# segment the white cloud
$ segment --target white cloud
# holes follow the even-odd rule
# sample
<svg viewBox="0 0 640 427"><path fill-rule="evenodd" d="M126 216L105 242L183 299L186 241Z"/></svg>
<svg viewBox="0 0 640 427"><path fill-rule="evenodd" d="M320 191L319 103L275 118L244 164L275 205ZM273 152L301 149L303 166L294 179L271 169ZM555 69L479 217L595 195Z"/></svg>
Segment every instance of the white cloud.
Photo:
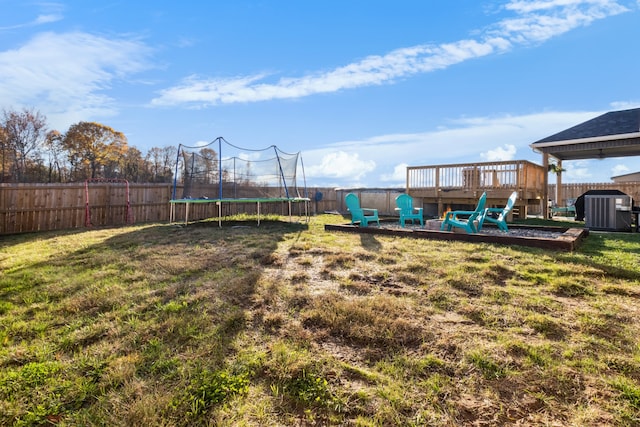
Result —
<svg viewBox="0 0 640 427"><path fill-rule="evenodd" d="M504 20L495 25L495 32L502 37L506 38L517 44L539 43L579 27L586 26L597 20L629 11L615 0L550 0L548 1L513 1L506 5L505 9L514 11L519 15L515 18Z"/></svg>
<svg viewBox="0 0 640 427"><path fill-rule="evenodd" d="M33 21L21 24L11 25L13 26L0 27L0 31L13 30L21 28L38 26L59 21L63 19L63 15L59 13L51 13L47 14L42 14L37 16Z"/></svg>
<svg viewBox="0 0 640 427"><path fill-rule="evenodd" d="M51 32L39 33L27 43L17 49L0 52L0 106L14 108L31 105L43 105L42 111L52 123L63 128L80 119L85 120L92 116L114 114L116 109L113 99L101 92L109 88L115 80L127 77L148 67L147 58L151 50L138 40L124 39L109 39L80 32L59 34Z"/></svg>
<svg viewBox="0 0 640 427"><path fill-rule="evenodd" d="M533 142L597 116L603 112L544 112L544 113L516 116L511 115L467 118L449 121L448 127L424 133L381 135L359 140L338 142L330 145L325 149L305 151L305 159L319 159L330 150L358 153L364 158L372 160L378 165L391 165L405 163L410 159L410 166L444 163L458 163L485 159L489 152L496 149L496 143L502 148L503 154L518 154L519 158L540 160L541 156L530 149L529 145ZM361 149L368 146L367 150Z"/></svg>
<svg viewBox="0 0 640 427"><path fill-rule="evenodd" d="M600 8L622 8L616 1L610 0L511 0L505 7L505 9L517 11L519 13L527 13L550 10L560 8L570 8L585 5Z"/></svg>
<svg viewBox="0 0 640 427"><path fill-rule="evenodd" d="M327 93L352 88L382 84L408 75L440 69L465 60L489 54L503 45L497 39L482 43L470 40L433 47L425 45L395 50L384 56L370 56L359 62L344 66L327 73L320 73L297 78L282 78L275 83L264 83L268 75L261 74L225 79L209 79L190 76L177 86L161 91L160 96L150 101L153 106L163 106L190 103L209 105L242 102L255 102L276 99L297 98L322 93Z"/></svg>
<svg viewBox="0 0 640 427"><path fill-rule="evenodd" d="M562 165L565 170L562 175L563 179L563 182L567 183L574 182L587 182L591 181L594 169L591 165L591 162L587 160L578 160L580 161L565 162L564 161Z"/></svg>
<svg viewBox="0 0 640 427"><path fill-rule="evenodd" d="M611 172L612 176L616 176L623 175L630 173L630 168L623 164L617 164L612 167Z"/></svg>
<svg viewBox="0 0 640 427"><path fill-rule="evenodd" d="M323 156L319 164L309 166L305 167L306 176L310 178L321 179L333 179L337 178L341 179L345 179L351 182L355 182L359 181L368 173L374 170L376 166L375 162L370 160L361 160L358 153L349 153L342 151L335 151L327 154Z"/></svg>
<svg viewBox="0 0 640 427"><path fill-rule="evenodd" d="M480 154L480 157L485 161L505 161L514 159L516 152L516 147L511 144L506 144L504 145Z"/></svg>
<svg viewBox="0 0 640 427"><path fill-rule="evenodd" d="M34 22L35 25L37 25L55 22L59 21L63 19L62 15L58 14L47 14L43 15L39 15Z"/></svg>
<svg viewBox="0 0 640 427"><path fill-rule="evenodd" d="M193 104L204 106L229 103L256 102L275 99L288 99L367 86L391 83L399 78L446 68L464 61L506 51L516 46L542 42L578 27L585 26L597 20L628 11L615 0L555 0L533 1L513 0L503 8L517 15L512 18L504 19L491 26L475 40L462 40L437 46L421 45L397 49L381 56L374 55L328 72L315 73L300 77L284 77L272 82L266 80L270 77L262 73L231 78L209 78L190 76L177 85L163 90L150 103L154 106L189 105Z"/></svg>
<svg viewBox="0 0 640 427"><path fill-rule="evenodd" d="M402 163L395 166L392 173L388 174L382 174L380 178L381 181L386 182L401 183L403 186L406 182L407 170L408 164Z"/></svg>
<svg viewBox="0 0 640 427"><path fill-rule="evenodd" d="M451 121L448 128L421 133L381 135L359 140L337 142L320 149L304 151L306 176L317 183L318 178L332 179L332 185L341 186L351 185L367 176L367 186L400 185L406 181L406 166L417 166L519 159L541 164L542 156L531 149L529 144L599 115L604 111L587 112L548 112L518 116L474 117ZM562 164L568 171L562 175L565 182L591 182L595 179L600 182L607 182L610 177L602 175L603 171L595 161L567 161Z"/></svg>
<svg viewBox="0 0 640 427"><path fill-rule="evenodd" d="M613 110L624 110L628 109L639 108L640 106L640 101L615 101L617 102L613 102L610 104Z"/></svg>

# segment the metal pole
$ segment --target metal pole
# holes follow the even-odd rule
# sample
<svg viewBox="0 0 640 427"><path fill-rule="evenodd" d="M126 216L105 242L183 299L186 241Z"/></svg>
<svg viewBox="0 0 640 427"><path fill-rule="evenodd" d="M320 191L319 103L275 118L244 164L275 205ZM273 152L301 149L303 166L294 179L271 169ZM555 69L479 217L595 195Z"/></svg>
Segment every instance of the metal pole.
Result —
<svg viewBox="0 0 640 427"><path fill-rule="evenodd" d="M222 172L222 149L221 147L222 137L218 137L219 147L219 199L222 200L223 196L223 191Z"/></svg>

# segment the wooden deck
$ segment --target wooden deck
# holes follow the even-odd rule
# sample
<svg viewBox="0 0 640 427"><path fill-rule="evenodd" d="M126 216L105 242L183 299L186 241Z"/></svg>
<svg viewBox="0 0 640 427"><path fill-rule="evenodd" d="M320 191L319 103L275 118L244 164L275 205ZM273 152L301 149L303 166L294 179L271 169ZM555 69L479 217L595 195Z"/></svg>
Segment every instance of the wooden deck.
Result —
<svg viewBox="0 0 640 427"><path fill-rule="evenodd" d="M424 206L437 206L437 215L440 216L449 209L460 209L464 206L473 207L483 192L487 191L487 207L503 207L513 191L518 191L518 198L513 211L521 215L526 215L530 208L540 209L546 183L546 171L543 167L528 161L502 161L497 162L454 164L426 166L412 166L407 168L407 193L413 197L421 200Z"/></svg>

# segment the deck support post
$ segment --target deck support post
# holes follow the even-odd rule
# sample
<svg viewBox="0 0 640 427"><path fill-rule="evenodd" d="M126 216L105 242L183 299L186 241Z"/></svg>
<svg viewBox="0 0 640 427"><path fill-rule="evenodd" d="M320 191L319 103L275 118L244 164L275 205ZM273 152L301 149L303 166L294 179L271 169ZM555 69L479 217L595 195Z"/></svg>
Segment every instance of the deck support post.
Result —
<svg viewBox="0 0 640 427"><path fill-rule="evenodd" d="M548 219L549 211L549 206L548 199L549 201L548 188L548 181L549 159L549 153L543 153L542 164L544 172L543 177L543 190L542 209L543 217Z"/></svg>

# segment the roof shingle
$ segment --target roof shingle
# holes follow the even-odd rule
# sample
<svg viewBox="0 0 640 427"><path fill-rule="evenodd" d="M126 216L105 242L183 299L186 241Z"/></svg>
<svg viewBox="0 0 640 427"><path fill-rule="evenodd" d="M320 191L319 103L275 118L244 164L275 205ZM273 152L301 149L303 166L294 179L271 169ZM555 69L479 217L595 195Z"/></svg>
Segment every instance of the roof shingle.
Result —
<svg viewBox="0 0 640 427"><path fill-rule="evenodd" d="M602 115L555 134L535 142L531 145L534 147L539 143L566 141L588 138L626 134L635 133L640 132L640 108L608 112Z"/></svg>

